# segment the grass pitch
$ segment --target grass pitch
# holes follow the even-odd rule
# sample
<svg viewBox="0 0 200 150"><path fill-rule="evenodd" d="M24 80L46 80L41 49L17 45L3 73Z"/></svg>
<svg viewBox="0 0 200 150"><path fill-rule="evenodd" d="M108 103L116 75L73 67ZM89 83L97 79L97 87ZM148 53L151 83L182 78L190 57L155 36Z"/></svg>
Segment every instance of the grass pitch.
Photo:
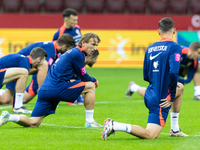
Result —
<svg viewBox="0 0 200 150"><path fill-rule="evenodd" d="M199 143L200 138L199 113L200 101L193 101L194 86L192 81L190 84L185 85L181 111L179 117L179 123L180 127L184 133L189 134L189 137L179 137L177 138L169 137L170 127L170 118L168 117L166 124L158 138L153 140L143 140L123 132L115 132L115 135L110 136L106 142L101 139L101 135L103 128L88 129L84 128L85 118L85 111L84 106L70 106L64 102L60 102L55 115L51 115L45 118L42 124L39 128L25 128L11 122L4 126L0 127L0 149L5 150L41 150L47 150L54 149L52 150L79 149L93 150L104 149L121 149L154 150L170 150L199 149L200 144ZM136 92L131 99L125 98L125 92L130 81L134 81L141 86L148 86L147 82L143 81L142 69L135 69L127 68L123 69L119 68L87 68L87 71L90 75L95 77L99 82L99 86L96 90L96 99L94 115L95 120L102 124L107 117L119 122L128 123L142 126L146 128L146 124L148 115L148 111L144 104L142 96L141 98ZM24 106L29 109L33 110L36 100L36 98ZM7 110L11 113L11 106L0 106L1 111Z"/></svg>

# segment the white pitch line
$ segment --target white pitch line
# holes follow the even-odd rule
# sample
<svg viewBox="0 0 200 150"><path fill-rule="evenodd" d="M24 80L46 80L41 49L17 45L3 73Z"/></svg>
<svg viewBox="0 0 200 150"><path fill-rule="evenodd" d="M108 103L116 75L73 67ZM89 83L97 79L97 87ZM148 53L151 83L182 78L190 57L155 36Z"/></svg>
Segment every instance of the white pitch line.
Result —
<svg viewBox="0 0 200 150"><path fill-rule="evenodd" d="M84 129L85 128L86 130L86 127L70 126L64 125L62 125L50 124L42 123L42 125L50 126L59 127L73 128L77 128ZM93 129L98 129L102 130L104 128L102 127L98 127L96 128L90 128Z"/></svg>
<svg viewBox="0 0 200 150"><path fill-rule="evenodd" d="M96 101L95 104L98 103L124 103L131 102L129 103L136 102L144 102L144 100L134 100L130 101Z"/></svg>
<svg viewBox="0 0 200 150"><path fill-rule="evenodd" d="M0 109L3 109L12 108L12 106L3 106L5 107L0 107Z"/></svg>
<svg viewBox="0 0 200 150"><path fill-rule="evenodd" d="M10 106L4 106L0 107L0 111L2 109L12 108L12 105L8 105ZM23 105L26 106L33 106L30 104L25 104L27 105Z"/></svg>

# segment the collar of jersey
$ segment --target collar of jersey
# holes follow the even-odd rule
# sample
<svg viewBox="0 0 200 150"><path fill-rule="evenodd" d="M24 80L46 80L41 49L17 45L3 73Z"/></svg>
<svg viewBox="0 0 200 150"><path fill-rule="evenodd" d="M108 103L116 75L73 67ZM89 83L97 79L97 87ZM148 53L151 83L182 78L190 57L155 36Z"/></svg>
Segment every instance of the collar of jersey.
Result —
<svg viewBox="0 0 200 150"><path fill-rule="evenodd" d="M174 41L172 39L168 38L161 38L159 42L170 41Z"/></svg>
<svg viewBox="0 0 200 150"><path fill-rule="evenodd" d="M32 65L32 59L30 55L27 56L29 60L30 65L31 63Z"/></svg>
<svg viewBox="0 0 200 150"><path fill-rule="evenodd" d="M53 42L55 53L56 57L58 55L57 48L57 41L53 41Z"/></svg>
<svg viewBox="0 0 200 150"><path fill-rule="evenodd" d="M77 47L80 51L84 51L83 50L81 47L77 46Z"/></svg>

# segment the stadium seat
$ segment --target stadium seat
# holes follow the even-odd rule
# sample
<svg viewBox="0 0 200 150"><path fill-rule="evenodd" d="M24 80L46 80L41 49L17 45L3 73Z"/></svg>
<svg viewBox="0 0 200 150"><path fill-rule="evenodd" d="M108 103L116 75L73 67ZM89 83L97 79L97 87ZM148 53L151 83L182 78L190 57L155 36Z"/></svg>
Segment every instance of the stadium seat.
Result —
<svg viewBox="0 0 200 150"><path fill-rule="evenodd" d="M63 9L63 0L45 0L44 4L45 12L61 12Z"/></svg>
<svg viewBox="0 0 200 150"><path fill-rule="evenodd" d="M35 12L40 12L41 5L40 0L23 0L23 4L24 12L32 12L30 13Z"/></svg>
<svg viewBox="0 0 200 150"><path fill-rule="evenodd" d="M20 10L21 4L21 0L2 0L2 4L3 12L12 12L10 13L15 12L19 12Z"/></svg>
<svg viewBox="0 0 200 150"><path fill-rule="evenodd" d="M107 9L108 13L124 13L125 7L125 0L107 0Z"/></svg>
<svg viewBox="0 0 200 150"><path fill-rule="evenodd" d="M188 6L188 0L170 0L170 8L171 14L187 14Z"/></svg>
<svg viewBox="0 0 200 150"><path fill-rule="evenodd" d="M87 12L98 13L103 13L104 8L104 4L105 0L94 0L96 1L92 0L85 0L86 2L86 10Z"/></svg>
<svg viewBox="0 0 200 150"><path fill-rule="evenodd" d="M200 14L200 0L191 0L191 13L194 14Z"/></svg>
<svg viewBox="0 0 200 150"><path fill-rule="evenodd" d="M130 13L145 13L146 7L146 0L127 0L127 5Z"/></svg>
<svg viewBox="0 0 200 150"><path fill-rule="evenodd" d="M73 8L74 9L78 12L82 12L83 4L84 1L82 0L64 0L64 8Z"/></svg>
<svg viewBox="0 0 200 150"><path fill-rule="evenodd" d="M160 14L167 13L168 4L167 6L168 2L168 0L149 0L149 7L150 13L156 14Z"/></svg>

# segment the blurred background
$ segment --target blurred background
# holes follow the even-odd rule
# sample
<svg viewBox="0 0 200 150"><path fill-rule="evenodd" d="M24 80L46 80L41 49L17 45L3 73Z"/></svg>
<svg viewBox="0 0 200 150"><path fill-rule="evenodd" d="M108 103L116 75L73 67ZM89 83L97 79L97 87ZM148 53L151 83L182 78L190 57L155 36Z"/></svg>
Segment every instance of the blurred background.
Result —
<svg viewBox="0 0 200 150"><path fill-rule="evenodd" d="M98 61L93 67L128 67L141 68L143 63L144 54L147 47L161 38L157 35L158 21L164 17L171 17L174 21L177 32L173 40L177 42L181 45L188 46L191 42L200 41L200 0L0 0L0 56L17 52L24 47L34 42L43 41L52 41L53 35L63 24L62 11L66 8L72 8L78 11L78 25L80 26L82 34L89 32L95 32L100 36L101 42L98 47L100 54Z"/></svg>

